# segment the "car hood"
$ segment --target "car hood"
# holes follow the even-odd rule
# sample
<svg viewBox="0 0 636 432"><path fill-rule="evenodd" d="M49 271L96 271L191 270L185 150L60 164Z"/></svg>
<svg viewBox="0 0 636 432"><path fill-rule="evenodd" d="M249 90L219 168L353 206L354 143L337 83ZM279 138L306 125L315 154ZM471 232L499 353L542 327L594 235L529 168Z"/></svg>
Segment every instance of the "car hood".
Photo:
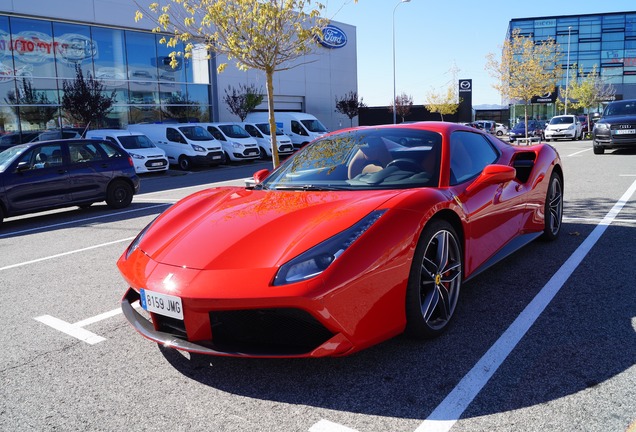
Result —
<svg viewBox="0 0 636 432"><path fill-rule="evenodd" d="M206 190L187 197L162 214L149 228L139 245L140 249L156 262L193 269L208 269L269 268L283 263L328 238L349 227L401 191L310 191L271 191L249 190L242 188L219 188Z"/></svg>

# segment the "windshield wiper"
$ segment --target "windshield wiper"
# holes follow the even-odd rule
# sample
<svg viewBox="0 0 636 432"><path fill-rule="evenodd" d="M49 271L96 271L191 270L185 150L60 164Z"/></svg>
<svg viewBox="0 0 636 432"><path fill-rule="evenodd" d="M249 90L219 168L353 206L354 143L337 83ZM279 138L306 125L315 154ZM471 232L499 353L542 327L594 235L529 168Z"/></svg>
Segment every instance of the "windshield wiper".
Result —
<svg viewBox="0 0 636 432"><path fill-rule="evenodd" d="M348 190L350 187L341 186L325 185L321 185L304 184L300 185L278 185L274 188L277 190L291 190L312 191L329 191Z"/></svg>

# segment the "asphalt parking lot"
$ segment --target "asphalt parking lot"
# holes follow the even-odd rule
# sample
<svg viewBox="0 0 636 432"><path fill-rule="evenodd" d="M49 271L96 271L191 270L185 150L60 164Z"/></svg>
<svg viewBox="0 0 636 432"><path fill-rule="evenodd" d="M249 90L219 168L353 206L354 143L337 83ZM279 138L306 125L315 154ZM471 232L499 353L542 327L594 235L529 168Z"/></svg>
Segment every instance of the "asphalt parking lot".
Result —
<svg viewBox="0 0 636 432"><path fill-rule="evenodd" d="M188 430L197 431L401 432L460 431L636 431L636 309L634 251L636 236L636 152L620 151L594 156L590 141L554 142L563 160L565 179L564 224L560 239L551 243L535 242L464 285L455 321L444 336L422 344L401 336L347 358L309 360L257 360L192 356L156 346L135 332L120 313L119 302L126 287L114 264L129 243L146 224L177 200L197 190L219 184L241 185L252 172L272 165L265 162L143 177L141 192L130 207L115 212L100 204L85 210L74 208L7 219L0 229L1 332L0 375L0 430L41 431Z"/></svg>

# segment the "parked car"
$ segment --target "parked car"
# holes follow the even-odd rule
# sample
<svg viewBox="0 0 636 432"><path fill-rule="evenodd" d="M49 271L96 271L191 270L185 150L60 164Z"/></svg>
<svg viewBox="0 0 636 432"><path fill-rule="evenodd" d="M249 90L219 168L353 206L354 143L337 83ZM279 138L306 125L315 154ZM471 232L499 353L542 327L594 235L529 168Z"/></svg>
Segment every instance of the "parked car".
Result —
<svg viewBox="0 0 636 432"><path fill-rule="evenodd" d="M98 129L86 131L86 138L101 139L114 143L124 149L133 159L135 170L138 174L143 173L166 171L169 169L169 162L164 150L158 147L145 135L139 132L115 129Z"/></svg>
<svg viewBox="0 0 636 432"><path fill-rule="evenodd" d="M260 151L257 142L242 126L237 123L229 122L218 122L216 123L199 123L199 125L206 129L214 138L220 142L224 153L226 163L233 161L238 161L253 160L260 157Z"/></svg>
<svg viewBox="0 0 636 432"><path fill-rule="evenodd" d="M507 125L500 123L496 123L495 130L495 134L500 137L509 133L509 129Z"/></svg>
<svg viewBox="0 0 636 432"><path fill-rule="evenodd" d="M277 127L279 129L290 138L295 148L298 149L310 142L325 135L328 131L324 125L314 116L308 113L296 112L282 112L276 111L274 114ZM268 121L270 115L266 112L252 112L247 115L245 122L259 122Z"/></svg>
<svg viewBox="0 0 636 432"><path fill-rule="evenodd" d="M463 283L534 238L556 239L561 231L563 203L563 171L557 151L550 145L512 146L481 130L446 122L417 123L354 128L332 133L307 145L272 172L262 170L254 174L255 187L219 187L202 190L178 202L143 229L118 259L118 266L128 286L120 303L125 317L142 336L165 347L202 354L250 357L315 357L348 355L405 332L416 340L439 336L450 326L457 309Z"/></svg>
<svg viewBox="0 0 636 432"><path fill-rule="evenodd" d="M488 133L495 134L496 132L496 124L494 121L486 120L479 120L469 123L469 125L473 127L484 131Z"/></svg>
<svg viewBox="0 0 636 432"><path fill-rule="evenodd" d="M123 150L114 144L100 140L56 140L16 145L0 153L0 222L6 217L75 205L84 208L96 202L105 201L109 207L117 209L130 205L134 195L139 191L140 181L134 169L132 158Z"/></svg>
<svg viewBox="0 0 636 432"><path fill-rule="evenodd" d="M256 140L259 147L261 159L270 158L272 157L272 148L270 127L268 122L245 122L240 125ZM295 150L290 138L277 128L276 129L276 139L278 152L279 156L290 156Z"/></svg>
<svg viewBox="0 0 636 432"><path fill-rule="evenodd" d="M594 154L603 154L605 149L628 148L636 148L636 99L630 100L615 101L608 104L603 111L601 119L594 125L593 134L593 148Z"/></svg>
<svg viewBox="0 0 636 432"><path fill-rule="evenodd" d="M560 139L581 140L583 137L583 131L581 123L577 115L557 115L552 118L544 131L545 140L547 141Z"/></svg>
<svg viewBox="0 0 636 432"><path fill-rule="evenodd" d="M528 131L527 136L530 138L537 138L540 140L544 138L543 131L543 124L536 120L528 120ZM526 137L525 122L521 121L512 128L509 133L509 141L513 142L517 139Z"/></svg>

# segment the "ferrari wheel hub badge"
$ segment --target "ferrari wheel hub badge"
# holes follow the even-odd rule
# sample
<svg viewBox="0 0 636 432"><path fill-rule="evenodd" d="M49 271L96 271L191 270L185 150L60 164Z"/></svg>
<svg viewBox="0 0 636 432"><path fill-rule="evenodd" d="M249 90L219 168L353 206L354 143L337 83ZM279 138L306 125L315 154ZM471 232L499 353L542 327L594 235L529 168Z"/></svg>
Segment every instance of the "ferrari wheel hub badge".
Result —
<svg viewBox="0 0 636 432"><path fill-rule="evenodd" d="M440 285L441 281L441 275L439 274L438 273L435 277L435 283L436 285Z"/></svg>

